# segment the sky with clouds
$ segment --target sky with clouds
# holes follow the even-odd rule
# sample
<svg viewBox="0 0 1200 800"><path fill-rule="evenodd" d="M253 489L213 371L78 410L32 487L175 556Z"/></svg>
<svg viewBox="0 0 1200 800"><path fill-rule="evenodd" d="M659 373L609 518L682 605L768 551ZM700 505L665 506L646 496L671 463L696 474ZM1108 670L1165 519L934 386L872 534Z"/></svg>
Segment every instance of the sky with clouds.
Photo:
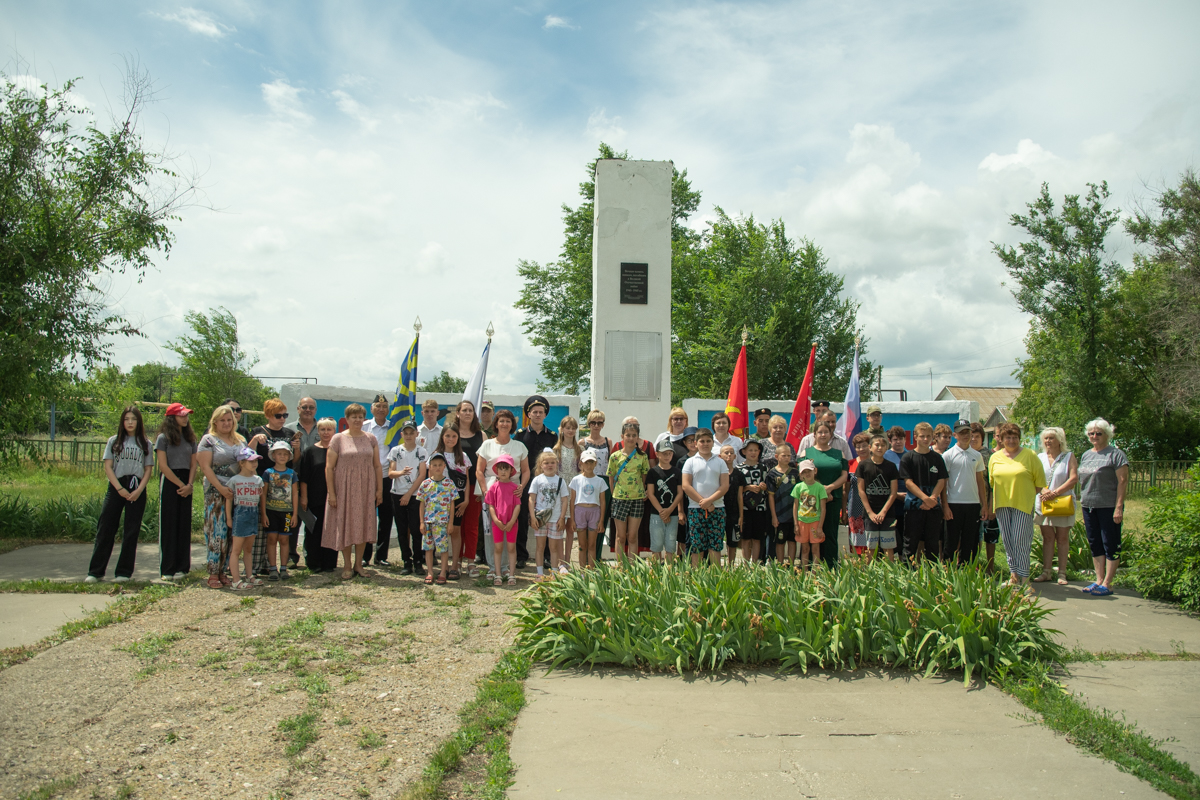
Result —
<svg viewBox="0 0 1200 800"><path fill-rule="evenodd" d="M490 320L496 329L488 386L495 392L523 392L537 380L539 355L520 332L516 262L554 259L562 239L561 203L576 204L584 167L602 140L638 158L672 160L704 195L694 224L701 229L715 208L785 221L790 233L819 243L860 308L872 357L885 365L884 385L922 399L945 384L1008 385L1028 321L1016 310L991 243L1019 240L1007 221L1047 183L1056 199L1107 179L1115 207L1131 209L1195 164L1200 143L1200 4L1193 2L1024 2L686 3L658 2L402 3L79 3L2 1L0 19L7 74L54 84L79 76L77 95L103 119L120 108L123 65L132 58L154 78L158 96L142 117L147 145L176 154L178 169L199 175L202 202L183 211L173 252L140 282L118 277L111 299L148 337L118 345L118 364L174 359L161 345L184 332L186 312L223 305L237 315L244 344L259 356L258 374L319 377L321 384L392 387L417 314L423 320L420 375L472 373ZM1130 244L1120 234L1111 239L1116 258L1130 262Z"/></svg>

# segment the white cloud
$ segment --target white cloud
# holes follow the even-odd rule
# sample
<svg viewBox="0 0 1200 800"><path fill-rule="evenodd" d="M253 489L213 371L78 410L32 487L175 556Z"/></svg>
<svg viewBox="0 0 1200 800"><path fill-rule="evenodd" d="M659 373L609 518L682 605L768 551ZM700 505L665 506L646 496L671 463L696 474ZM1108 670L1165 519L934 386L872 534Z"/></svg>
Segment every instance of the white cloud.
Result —
<svg viewBox="0 0 1200 800"><path fill-rule="evenodd" d="M850 132L852 146L844 158L847 163L856 165L875 164L894 176L901 176L909 174L919 166L921 160L919 154L913 152L908 143L898 140L892 125L872 125L857 123Z"/></svg>
<svg viewBox="0 0 1200 800"><path fill-rule="evenodd" d="M152 15L165 21L177 23L182 25L191 32L215 39L220 39L237 29L214 20L208 13L189 7L182 7L177 12L169 13L153 13Z"/></svg>
<svg viewBox="0 0 1200 800"><path fill-rule="evenodd" d="M291 85L282 77L272 82L261 84L263 98L271 112L277 116L296 123L306 123L311 122L312 118L304 109L300 96L303 90Z"/></svg>
<svg viewBox="0 0 1200 800"><path fill-rule="evenodd" d="M1055 160L1057 157L1029 139L1022 139L1018 144L1015 153L1000 155L994 152L985 157L979 164L979 169L997 172L1015 167L1029 169L1037 168Z"/></svg>
<svg viewBox="0 0 1200 800"><path fill-rule="evenodd" d="M624 142L627 134L626 130L621 125L621 116L608 117L603 107L592 112L589 116L586 127L586 134L589 139L595 141L602 141L609 144L618 146Z"/></svg>
<svg viewBox="0 0 1200 800"><path fill-rule="evenodd" d="M560 29L577 30L578 26L572 25L568 19L554 15L547 15L544 19L543 29Z"/></svg>
<svg viewBox="0 0 1200 800"><path fill-rule="evenodd" d="M267 255L277 253L287 248L287 239L283 232L276 228L265 226L259 226L244 240L244 246L247 251L255 255Z"/></svg>
<svg viewBox="0 0 1200 800"><path fill-rule="evenodd" d="M374 132L380 122L361 104L346 92L339 89L330 93L335 99L338 109L361 124L364 131L369 133Z"/></svg>

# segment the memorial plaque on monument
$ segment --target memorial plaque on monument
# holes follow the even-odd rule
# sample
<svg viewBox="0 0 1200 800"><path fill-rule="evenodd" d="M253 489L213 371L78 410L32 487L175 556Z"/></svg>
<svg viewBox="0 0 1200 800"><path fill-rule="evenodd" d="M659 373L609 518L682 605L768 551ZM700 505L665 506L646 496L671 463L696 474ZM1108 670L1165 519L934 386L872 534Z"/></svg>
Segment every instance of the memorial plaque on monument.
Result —
<svg viewBox="0 0 1200 800"><path fill-rule="evenodd" d="M658 401L662 393L662 380L663 340L661 332L605 331L606 352L604 400Z"/></svg>
<svg viewBox="0 0 1200 800"><path fill-rule="evenodd" d="M648 304L648 264L642 263L622 263L620 265L620 304L639 304L644 305Z"/></svg>

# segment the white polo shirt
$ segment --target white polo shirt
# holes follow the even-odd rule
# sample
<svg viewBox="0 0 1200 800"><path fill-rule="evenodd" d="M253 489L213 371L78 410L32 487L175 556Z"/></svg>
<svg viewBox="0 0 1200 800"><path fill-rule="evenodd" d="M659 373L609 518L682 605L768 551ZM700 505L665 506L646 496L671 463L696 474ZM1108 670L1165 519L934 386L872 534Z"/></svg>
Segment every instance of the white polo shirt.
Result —
<svg viewBox="0 0 1200 800"><path fill-rule="evenodd" d="M980 503L976 474L985 471L982 454L972 448L963 449L956 444L946 450L942 455L948 474L947 494L949 504L975 504Z"/></svg>
<svg viewBox="0 0 1200 800"><path fill-rule="evenodd" d="M729 472L727 464L714 452L707 460L698 453L686 461L683 468L683 474L692 476L692 487L703 497L708 497L719 489L721 475ZM714 500L714 507L724 507L724 496ZM689 497L689 508L700 508L700 503Z"/></svg>

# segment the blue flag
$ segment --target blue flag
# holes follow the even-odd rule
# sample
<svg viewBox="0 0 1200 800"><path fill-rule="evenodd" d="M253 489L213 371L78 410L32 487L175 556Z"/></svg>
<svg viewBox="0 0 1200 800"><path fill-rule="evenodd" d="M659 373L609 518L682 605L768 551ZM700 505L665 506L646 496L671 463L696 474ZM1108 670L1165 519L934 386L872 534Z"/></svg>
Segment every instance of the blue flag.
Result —
<svg viewBox="0 0 1200 800"><path fill-rule="evenodd" d="M400 372L395 400L390 407L388 414L389 425L385 443L389 448L398 445L402 438L401 434L402 426L408 420L415 420L419 334L414 340L406 356Z"/></svg>

